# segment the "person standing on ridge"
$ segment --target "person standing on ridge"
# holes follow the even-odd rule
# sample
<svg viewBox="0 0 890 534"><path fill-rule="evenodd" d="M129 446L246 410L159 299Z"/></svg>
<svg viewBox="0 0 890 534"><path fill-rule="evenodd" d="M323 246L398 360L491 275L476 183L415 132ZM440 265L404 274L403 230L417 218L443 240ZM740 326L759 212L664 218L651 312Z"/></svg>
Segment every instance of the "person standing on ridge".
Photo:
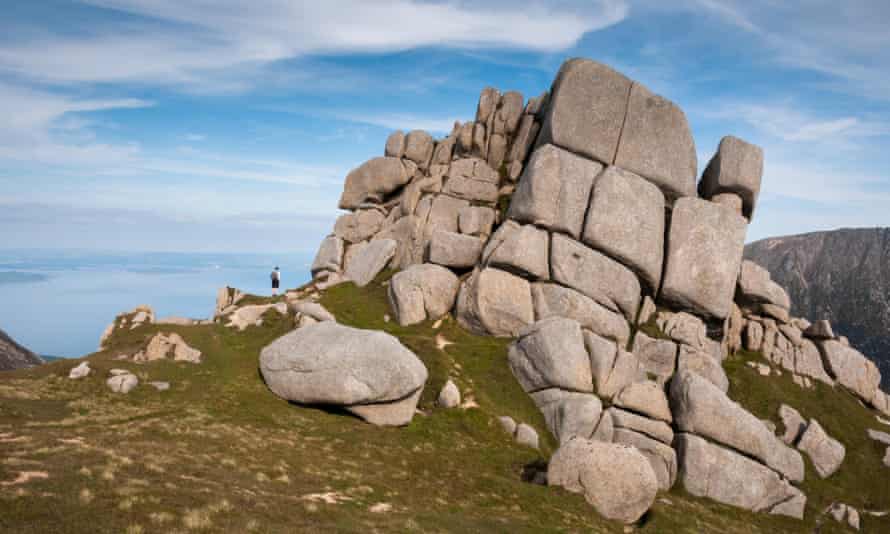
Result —
<svg viewBox="0 0 890 534"><path fill-rule="evenodd" d="M281 275L280 271L277 265L272 272L271 275L272 291L272 295L276 296L279 288Z"/></svg>

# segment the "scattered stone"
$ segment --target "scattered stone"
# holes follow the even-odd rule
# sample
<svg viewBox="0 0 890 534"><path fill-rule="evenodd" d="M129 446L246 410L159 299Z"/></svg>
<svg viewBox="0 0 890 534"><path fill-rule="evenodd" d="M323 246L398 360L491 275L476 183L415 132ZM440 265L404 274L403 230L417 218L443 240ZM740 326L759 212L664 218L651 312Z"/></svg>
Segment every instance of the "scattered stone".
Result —
<svg viewBox="0 0 890 534"><path fill-rule="evenodd" d="M127 394L138 385L139 381L137 376L128 372L125 372L120 374L114 374L106 381L107 385L111 390L112 392L117 393Z"/></svg>
<svg viewBox="0 0 890 534"><path fill-rule="evenodd" d="M167 334L159 333L152 337L145 349L133 356L133 360L139 362L149 362L172 357L174 361L182 361L192 363L200 363L202 356L201 351L190 347L179 334L173 333Z"/></svg>
<svg viewBox="0 0 890 534"><path fill-rule="evenodd" d="M529 447L537 450L539 447L539 437L537 431L530 426L524 423L519 423L516 428L515 439L517 444Z"/></svg>
<svg viewBox="0 0 890 534"><path fill-rule="evenodd" d="M624 445L574 438L561 445L550 461L547 474L548 485L561 486L572 492L584 494L586 500L605 518L628 524L636 522L653 504L658 490L658 480L648 459L636 448Z"/></svg>
<svg viewBox="0 0 890 534"><path fill-rule="evenodd" d="M461 401L461 396L459 390L452 380L449 379L443 387L438 396L437 402L440 407L448 409L449 408L454 408L460 405Z"/></svg>
<svg viewBox="0 0 890 534"><path fill-rule="evenodd" d="M69 372L69 379L77 379L82 378L87 376L91 373L91 369L87 361L83 361L78 365L72 368Z"/></svg>
<svg viewBox="0 0 890 534"><path fill-rule="evenodd" d="M848 505L841 503L834 503L824 512L836 521L840 523L845 523L855 530L859 530L860 526L860 517L858 511L854 508Z"/></svg>
<svg viewBox="0 0 890 534"><path fill-rule="evenodd" d="M508 416L499 416L498 420L504 431L508 433L512 437L515 433L517 425L514 419Z"/></svg>
<svg viewBox="0 0 890 534"><path fill-rule="evenodd" d="M872 429L868 429L867 432L869 438L882 444L890 446L890 434L885 432L877 431Z"/></svg>
<svg viewBox="0 0 890 534"><path fill-rule="evenodd" d="M170 383L165 381L153 381L148 383L152 387L159 391L166 391L170 389Z"/></svg>
<svg viewBox="0 0 890 534"><path fill-rule="evenodd" d="M839 442L829 436L815 419L811 419L806 429L797 444L797 448L809 456L817 472L821 478L826 478L832 475L840 468L845 456L845 447Z"/></svg>
<svg viewBox="0 0 890 534"><path fill-rule="evenodd" d="M383 332L356 329L331 322L321 322L288 333L265 347L260 353L260 370L270 390L284 399L305 404L320 404L341 406L374 424L399 426L409 423L428 375L424 364L394 337Z"/></svg>

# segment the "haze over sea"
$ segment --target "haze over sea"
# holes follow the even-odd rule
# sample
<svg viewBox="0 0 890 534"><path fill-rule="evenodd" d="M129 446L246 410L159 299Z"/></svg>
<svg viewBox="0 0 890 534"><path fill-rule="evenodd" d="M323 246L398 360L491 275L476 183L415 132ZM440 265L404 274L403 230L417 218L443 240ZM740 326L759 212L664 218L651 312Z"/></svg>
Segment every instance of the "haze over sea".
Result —
<svg viewBox="0 0 890 534"><path fill-rule="evenodd" d="M277 264L282 270L282 288L296 287L309 280L310 255L300 254L162 253L158 252L102 252L82 250L9 250L0 251L0 327L21 344L38 354L65 357L79 357L95 351L102 332L118 313L129 310L140 304L151 305L157 317L178 316L207 319L213 314L217 288L229 285L251 293L266 294L270 292L269 273Z"/></svg>

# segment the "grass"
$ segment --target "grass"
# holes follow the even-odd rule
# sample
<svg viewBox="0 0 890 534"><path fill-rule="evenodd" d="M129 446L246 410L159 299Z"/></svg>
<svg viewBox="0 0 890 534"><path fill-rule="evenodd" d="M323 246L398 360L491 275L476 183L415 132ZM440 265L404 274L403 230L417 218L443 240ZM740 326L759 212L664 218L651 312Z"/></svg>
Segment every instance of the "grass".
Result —
<svg viewBox="0 0 890 534"><path fill-rule="evenodd" d="M473 532L624 532L622 526L602 520L581 496L521 481L525 466L543 463L556 446L531 400L523 393L505 364L508 340L470 335L449 319L407 327L387 320L386 283L391 273L363 289L345 283L325 291L320 300L343 324L383 330L395 335L424 361L431 374L412 424L402 428L377 428L343 413L291 405L269 393L256 369L260 348L293 328L295 318L268 311L261 326L250 326L242 332L217 324L190 326L147 326L116 332L105 350L87 357L94 372L83 380L68 380L67 371L80 362L70 360L0 375L0 482L13 480L22 472L46 472L48 477L0 488L0 531L5 532ZM801 390L787 376L762 378L744 364L747 353L727 360L732 395L760 416L774 419L781 398L808 416L815 415L830 434L843 440L849 452L841 472L825 482L818 479L810 466L803 487L810 498L806 521L753 514L689 496L679 487L662 495L635 531L650 533L675 532L813 532L819 510L837 498L859 508L890 508L890 489L880 463L883 451L864 441L864 428L877 426L874 417L847 394L827 388ZM139 351L157 331L176 332L205 355L201 364L166 361L137 364L114 357ZM130 368L140 379L170 381L171 389L163 393L142 384L128 395L113 395L104 384L111 368ZM500 428L495 418L503 414L533 425L541 434L542 452L518 446ZM439 390L449 377L478 408L443 410L434 405ZM867 515L862 521L866 532L887 529L889 525ZM842 531L842 527L828 522L821 532ZM269 298L250 296L243 302L267 303ZM452 343L440 351L437 336Z"/></svg>

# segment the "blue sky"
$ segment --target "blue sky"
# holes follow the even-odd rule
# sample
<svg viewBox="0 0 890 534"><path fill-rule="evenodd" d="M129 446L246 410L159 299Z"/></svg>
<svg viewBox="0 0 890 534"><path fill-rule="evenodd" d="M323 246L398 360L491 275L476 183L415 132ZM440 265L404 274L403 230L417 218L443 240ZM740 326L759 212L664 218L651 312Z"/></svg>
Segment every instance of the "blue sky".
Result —
<svg viewBox="0 0 890 534"><path fill-rule="evenodd" d="M311 251L332 226L344 174L365 160L382 154L385 138L394 129L424 128L442 136L455 120L472 119L480 90L487 85L535 96L548 88L563 59L583 55L609 64L683 106L692 126L702 170L722 135L735 134L765 147L766 167L760 204L748 239L845 226L890 226L890 35L888 2L680 0L494 1L327 0L323 2L202 0L90 0L75 2L6 0L0 27L0 222L4 247L187 251Z"/></svg>

